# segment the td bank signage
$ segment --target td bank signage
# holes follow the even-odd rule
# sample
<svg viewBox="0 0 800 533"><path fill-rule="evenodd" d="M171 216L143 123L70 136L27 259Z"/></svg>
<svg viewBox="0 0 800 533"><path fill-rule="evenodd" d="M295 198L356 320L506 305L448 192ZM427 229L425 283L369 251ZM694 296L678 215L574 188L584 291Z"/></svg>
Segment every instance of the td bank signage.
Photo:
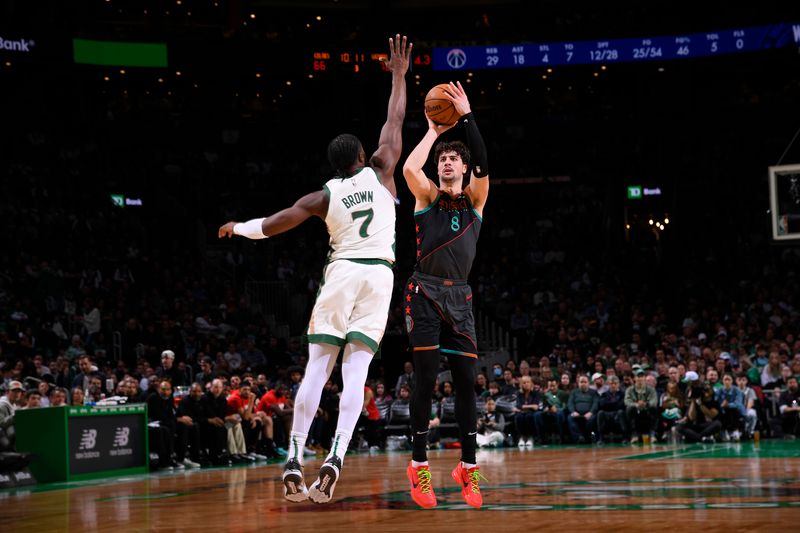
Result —
<svg viewBox="0 0 800 533"><path fill-rule="evenodd" d="M647 197L656 197L662 195L662 191L660 187L627 186L627 198L630 200L634 200L641 199Z"/></svg>
<svg viewBox="0 0 800 533"><path fill-rule="evenodd" d="M32 51L35 45L35 41L31 39L7 39L1 36L0 37L0 51L9 52L15 52L28 53Z"/></svg>

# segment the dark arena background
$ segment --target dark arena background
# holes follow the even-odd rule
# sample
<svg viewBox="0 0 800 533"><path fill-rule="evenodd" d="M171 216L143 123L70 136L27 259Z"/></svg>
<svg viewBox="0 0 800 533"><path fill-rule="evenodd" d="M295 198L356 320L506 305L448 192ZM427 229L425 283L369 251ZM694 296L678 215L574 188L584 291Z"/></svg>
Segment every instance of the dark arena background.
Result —
<svg viewBox="0 0 800 533"><path fill-rule="evenodd" d="M0 521L5 531L216 531L313 530L431 531L622 530L793 531L800 521L800 286L800 8L796 2L580 2L540 1L0 0ZM413 42L397 187L395 290L379 355L371 364L367 384L380 418L359 420L333 501L323 505L285 501L282 480L292 402L308 358L306 331L328 253L328 232L319 217L267 240L218 239L221 224L271 215L334 176L326 156L327 143L339 133L355 133L371 155L386 117L391 77L380 63L396 33ZM431 86L460 80L487 145L492 185L471 276L479 355L476 388L480 420L491 397L505 424L493 445L478 450L483 508L466 506L449 473L460 457L450 370L443 358L434 394L438 434L428 452L439 506L425 511L412 502L405 470L410 458L408 404L402 389L415 383L405 327L403 285L415 262L414 200L402 176L402 163L426 132L423 99ZM168 380L174 407L211 394L215 378L234 415L241 387L249 385L273 426L272 438L246 430L246 453L211 454L204 430L195 441L167 429L158 395ZM304 453L309 484L331 446L343 376L335 366ZM705 390L716 400L715 430L701 437L685 432L692 391ZM634 391L641 376L655 393L647 414L603 402L610 382ZM547 419L521 408L528 378L540 400L551 378L564 404ZM581 376L600 394L586 427L568 420ZM445 136L464 138L458 127Z"/></svg>

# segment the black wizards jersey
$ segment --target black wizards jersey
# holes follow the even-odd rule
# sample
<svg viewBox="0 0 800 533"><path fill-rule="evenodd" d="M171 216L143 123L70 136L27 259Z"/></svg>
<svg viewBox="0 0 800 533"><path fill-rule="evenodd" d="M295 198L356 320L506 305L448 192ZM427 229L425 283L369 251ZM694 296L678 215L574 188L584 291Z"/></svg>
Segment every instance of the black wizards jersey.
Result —
<svg viewBox="0 0 800 533"><path fill-rule="evenodd" d="M445 193L440 192L432 204L428 207L414 214L416 234L416 260L415 271L447 279L464 280L468 278L475 255L482 219L477 213L468 197L462 193L454 199Z"/></svg>

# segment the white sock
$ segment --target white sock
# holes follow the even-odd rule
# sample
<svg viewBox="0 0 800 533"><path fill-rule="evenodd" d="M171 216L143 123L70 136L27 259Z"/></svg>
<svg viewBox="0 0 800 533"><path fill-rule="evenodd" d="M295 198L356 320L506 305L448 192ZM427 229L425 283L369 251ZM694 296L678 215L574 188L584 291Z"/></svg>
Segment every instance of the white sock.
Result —
<svg viewBox="0 0 800 533"><path fill-rule="evenodd" d="M297 460L302 466L303 464L304 448L309 434L293 431L290 433L288 455L287 460Z"/></svg>
<svg viewBox="0 0 800 533"><path fill-rule="evenodd" d="M468 469L473 468L477 466L477 464L466 463L462 461L461 464L464 469Z"/></svg>
<svg viewBox="0 0 800 533"><path fill-rule="evenodd" d="M429 466L429 465L428 461L420 462L419 462L412 460L411 463L413 468L417 468L421 466Z"/></svg>
<svg viewBox="0 0 800 533"><path fill-rule="evenodd" d="M346 453L351 439L351 434L337 430L332 443L330 452L326 458L326 461L336 456L342 464Z"/></svg>
<svg viewBox="0 0 800 533"><path fill-rule="evenodd" d="M342 463L363 407L364 401L364 389L370 362L371 362L374 354L367 346L360 342L350 342L345 346L342 363L342 371L343 387L340 399L340 406L337 427L329 455L326 460L336 456Z"/></svg>

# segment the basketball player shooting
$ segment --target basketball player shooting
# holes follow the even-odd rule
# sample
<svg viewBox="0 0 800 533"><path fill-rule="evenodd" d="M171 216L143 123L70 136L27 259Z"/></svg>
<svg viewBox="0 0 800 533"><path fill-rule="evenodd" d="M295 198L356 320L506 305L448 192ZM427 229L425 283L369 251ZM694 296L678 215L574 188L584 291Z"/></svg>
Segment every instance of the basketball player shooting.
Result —
<svg viewBox="0 0 800 533"><path fill-rule="evenodd" d="M482 212L488 196L489 186L486 148L471 110L468 98L460 83L450 83L445 92L457 110L459 119L451 125L438 124L428 116L428 130L422 140L409 156L403 168L405 179L415 199L416 261L414 272L405 285L404 296L406 325L418 380L411 397L411 416L413 444L412 460L407 469L413 501L425 508L436 507L436 502L426 452L428 426L433 390L441 354L447 355L455 389L455 412L459 428L462 458L451 474L459 486L466 504L480 508L482 504L479 482L482 477L476 462L476 397L474 388L477 346L472 307L472 293L467 281L474 258L482 220ZM457 123L463 125L468 147L459 141L439 142L434 149L439 185L423 173L423 166L437 138ZM472 179L464 187L464 179L469 171Z"/></svg>
<svg viewBox="0 0 800 533"><path fill-rule="evenodd" d="M389 39L390 54L385 64L392 76L392 87L389 99L387 120L381 130L377 149L367 162L360 140L351 134L338 135L328 145L328 158L337 176L327 181L322 190L303 196L292 206L268 217L242 222L228 222L219 229L219 238L238 235L253 239L272 237L295 227L313 215L324 220L330 234L330 253L308 328L309 356L304 378L296 396L288 457L283 473L284 497L297 503L308 498L317 503L329 503L341 473L342 463L363 405L363 393L369 365L382 339L387 321L393 284L396 188L393 175L402 150L401 134L406 106L406 75L413 45L399 35ZM323 388L330 375L342 347L344 351L342 365L343 385L338 423L331 449L320 470L318 478L308 490L304 482L303 453L310 427L318 408Z"/></svg>

